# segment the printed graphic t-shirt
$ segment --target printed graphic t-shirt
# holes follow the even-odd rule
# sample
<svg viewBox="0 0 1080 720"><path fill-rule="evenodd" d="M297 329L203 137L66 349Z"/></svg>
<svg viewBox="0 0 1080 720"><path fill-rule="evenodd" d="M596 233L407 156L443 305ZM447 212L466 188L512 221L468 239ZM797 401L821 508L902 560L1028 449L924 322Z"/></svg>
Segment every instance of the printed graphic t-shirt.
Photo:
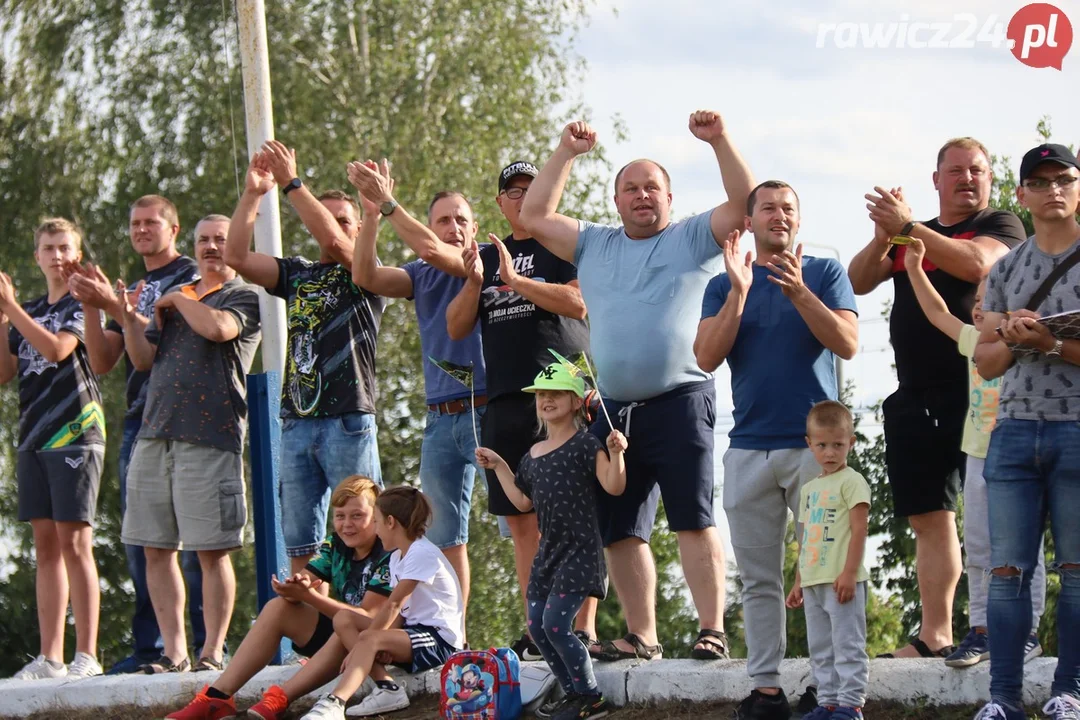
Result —
<svg viewBox="0 0 1080 720"><path fill-rule="evenodd" d="M52 333L68 333L79 339L75 349L66 359L58 363L48 361L11 325L8 339L10 351L18 357L19 399L19 451L63 448L72 445L103 445L105 441L105 422L96 375L92 372L84 343L85 320L81 304L70 295L66 295L51 306L46 295L21 305L27 314L37 323Z"/></svg>
<svg viewBox="0 0 1080 720"><path fill-rule="evenodd" d="M135 309L142 317L153 319L156 301L163 295L176 287L189 284L199 279L197 264L191 257L180 256L164 266L148 272L143 278L144 286ZM147 381L149 380L149 372L136 370L125 352L125 357L127 418L140 418L145 406ZM106 326L107 330L123 335L123 326L111 318Z"/></svg>
<svg viewBox="0 0 1080 720"><path fill-rule="evenodd" d="M826 476L813 478L801 489L799 522L803 524L803 538L799 561L801 584L805 587L823 584L832 584L842 572L846 563L851 537L850 510L860 504L871 504L871 491L864 477L849 467ZM857 582L864 582L870 577L862 563L856 575Z"/></svg>
<svg viewBox="0 0 1080 720"><path fill-rule="evenodd" d="M335 598L349 605L359 606L366 592L373 592L386 598L391 594L389 567L389 555L385 552L378 538L366 558L357 559L354 552L335 532L322 544L317 555L308 562L305 569L319 579L330 584Z"/></svg>
<svg viewBox="0 0 1080 720"><path fill-rule="evenodd" d="M555 360L549 348L570 359L589 350L589 331L585 321L566 317L544 310L515 292L500 277L500 259L498 249L491 243L480 248L484 277L478 311L483 337L483 350L487 368L488 397L492 399L504 394L514 393L531 384L538 373ZM503 241L513 261L515 271L521 276L549 284L565 284L577 279L577 270L574 265L555 256L534 239L515 240L512 235Z"/></svg>
<svg viewBox="0 0 1080 720"><path fill-rule="evenodd" d="M986 459L990 435L996 423L1002 377L987 381L980 376L974 361L974 353L980 333L973 325L963 325L958 338L958 349L961 355L968 358L968 368L970 400L962 437L962 450L969 456Z"/></svg>
<svg viewBox="0 0 1080 720"><path fill-rule="evenodd" d="M352 412L374 413L376 396L375 373L377 335L385 305L384 299L354 285L349 270L338 263L316 263L300 257L276 258L279 269L278 285L269 292L286 301L288 336L286 370L281 399L281 416L299 418L334 416Z"/></svg>
<svg viewBox="0 0 1080 720"><path fill-rule="evenodd" d="M888 255L892 258L892 276L894 283L894 302L890 316L890 338L894 349L897 374L900 386L915 389L927 389L944 385L955 387L967 382L965 361L957 352L950 338L936 329L921 310L905 268L906 246L894 246ZM946 237L961 240L982 236L993 237L1011 249L1025 240L1026 235L1021 221L1010 212L987 208L956 224L946 227L936 219L923 223L928 228ZM970 323L977 284L952 276L924 258L923 267L931 283L944 300L950 313L965 323Z"/></svg>

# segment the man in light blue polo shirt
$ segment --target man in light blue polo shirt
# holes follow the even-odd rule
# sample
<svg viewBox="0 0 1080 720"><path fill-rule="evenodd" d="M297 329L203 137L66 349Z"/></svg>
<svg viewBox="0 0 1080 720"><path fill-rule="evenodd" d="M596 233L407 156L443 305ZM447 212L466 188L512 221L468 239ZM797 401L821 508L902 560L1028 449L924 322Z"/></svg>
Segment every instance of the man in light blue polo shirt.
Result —
<svg viewBox="0 0 1080 720"><path fill-rule="evenodd" d="M448 335L445 310L464 285L465 268L461 257L463 248L474 246L478 226L467 198L457 191L437 192L428 208L428 227L411 217L393 198L388 162L378 166L371 162L349 164L349 181L360 191L364 210L364 221L356 245L352 268L353 281L360 287L386 298L407 298L414 301L420 335L428 413L421 453L420 479L423 491L431 499L435 512L426 537L441 549L458 575L465 609L468 603L471 574L467 550L471 501L476 474L475 453L479 422L486 409L486 379L479 324L464 338L455 342ZM385 217L400 237L420 258L398 268L379 265L376 254L377 220ZM473 368L473 392L432 363L431 358Z"/></svg>
<svg viewBox="0 0 1080 720"><path fill-rule="evenodd" d="M743 588L744 623L748 652L747 667L754 689L736 711L737 720L786 720L792 713L780 684L779 667L786 648L783 561L789 507L797 518L800 487L821 472L805 438L807 414L816 402L839 399L834 357L853 358L858 342L857 304L845 269L837 260L806 257L794 243L800 224L799 198L788 184L770 179L754 189L748 201L745 228L754 235L755 257L739 253L739 232L734 232L723 243L726 272L714 278L705 291L695 348L700 368L711 373L726 359L731 370L734 405L734 424L725 456L723 500ZM839 698L822 698L822 706L836 706Z"/></svg>
<svg viewBox="0 0 1080 720"><path fill-rule="evenodd" d="M696 365L693 345L700 302L707 282L722 268L720 242L743 224L744 207L753 185L751 173L729 139L719 113L699 110L690 116L689 129L694 136L710 145L716 155L728 200L712 210L677 223L670 222L672 199L669 174L654 160L638 160L626 165L616 176L614 198L623 226L599 226L557 214L557 207L574 159L594 147L597 134L583 121L566 126L560 144L533 183L520 212L524 227L554 254L577 265L579 283L590 316L591 344L601 390L615 426L632 439L626 456L627 488L622 496L600 498L601 529L610 560L609 570L630 630L624 638L605 645L601 660L660 657L655 624L655 566L648 544L660 495L663 499L670 528L678 535L682 564L702 628L691 653L694 658L711 659L728 656L723 627L725 559L713 517L715 392L711 375ZM603 437L611 431L601 418L592 430Z"/></svg>

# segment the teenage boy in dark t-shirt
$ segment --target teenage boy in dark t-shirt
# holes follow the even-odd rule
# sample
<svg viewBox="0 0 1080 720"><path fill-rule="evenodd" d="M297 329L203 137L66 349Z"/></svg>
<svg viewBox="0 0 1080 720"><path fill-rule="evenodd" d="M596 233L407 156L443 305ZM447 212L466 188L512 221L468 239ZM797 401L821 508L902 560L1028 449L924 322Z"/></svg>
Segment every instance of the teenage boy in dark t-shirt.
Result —
<svg viewBox="0 0 1080 720"><path fill-rule="evenodd" d="M91 369L84 344L84 316L78 302L69 294L62 270L65 263L77 263L81 257L81 234L72 222L57 218L46 220L36 229L34 257L47 282L47 294L19 306L10 277L0 272L0 384L19 377L19 439L16 468L19 520L31 523L37 564L36 581L41 653L14 676L18 679L38 679L69 676L78 678L101 674L102 669L96 658L100 591L93 553L92 531L105 447L104 415L96 377ZM64 665L64 631L69 593L76 627L76 653L70 667Z"/></svg>
<svg viewBox="0 0 1080 720"><path fill-rule="evenodd" d="M128 469L136 438L141 426L149 373L136 371L124 349L121 297L112 288L100 268L68 266L71 294L81 302L87 320L86 347L92 369L99 375L111 371L123 355L125 361L127 410L125 415L118 465L121 514L125 513ZM156 300L175 287L198 279L197 263L177 250L176 241L180 229L176 205L163 196L147 195L137 199L130 208L129 235L132 247L142 259L146 274L127 291L127 298L144 324L153 316ZM135 672L141 664L151 661L161 653L162 641L146 582L145 554L140 546L125 546L126 559L135 594L135 606L132 622L133 654L115 663L108 674ZM206 637L202 611L202 571L195 553L184 551L180 557L189 594L189 613L195 646L201 646ZM103 327L102 320L107 313L109 320Z"/></svg>
<svg viewBox="0 0 1080 720"><path fill-rule="evenodd" d="M281 399L281 494L284 538L292 575L302 570L324 540L330 494L343 477L360 474L382 485L375 416L375 373L376 343L385 300L354 285L351 276L353 246L361 225L356 200L341 191L331 191L316 197L297 177L295 151L270 140L252 160L247 173L244 193L235 211L225 254L226 262L245 278L286 301L288 336L285 374ZM320 247L318 263L300 257L278 258L249 250L261 197L274 188L276 182Z"/></svg>
<svg viewBox="0 0 1080 720"><path fill-rule="evenodd" d="M380 166L370 162L349 164L349 179L361 193L365 223L358 238L353 266L353 280L360 286L385 297L407 298L414 301L421 343L427 414L421 453L420 476L422 489L434 504L434 518L425 536L443 552L457 574L462 593L463 612L467 610L471 580L471 570L467 550L471 504L476 472L475 455L478 423L484 416L487 401L484 363L478 326L456 341L447 336L446 308L464 284L461 250L474 241L478 226L468 200L458 192L447 191L436 193L428 208L429 227L425 227L392 199L393 184L386 161ZM376 250L377 221L384 216L407 245L421 257L400 267L380 266ZM472 368L472 390L433 364L432 359Z"/></svg>
<svg viewBox="0 0 1080 720"><path fill-rule="evenodd" d="M554 361L549 348L569 358L588 349L588 328L584 321L586 308L577 285L577 268L548 251L519 224L520 207L538 170L532 163L517 161L500 171L496 201L513 232L504 241L493 237L490 245L465 251L471 275L447 310L446 320L450 336L458 339L472 330L479 316L488 379L488 407L483 426L482 444L506 459L512 470L536 440L537 425L534 395L520 391L543 369ZM518 577L524 598L530 569L538 547L539 533L535 512L522 513L507 499L493 470L486 474L490 512L505 520L513 540ZM587 645L594 645L596 600L588 597L575 624ZM525 634L514 646L518 653L538 660L541 655Z"/></svg>
<svg viewBox="0 0 1080 720"><path fill-rule="evenodd" d="M867 294L887 279L894 279L894 303L890 318L890 332L900 387L883 404L887 467L896 517L907 517L916 536L922 617L918 636L889 657L948 657L952 652L952 599L962 568L955 514L965 460L961 448L968 396L966 359L957 353L953 344L931 324L920 308L904 266L905 246L891 243L895 236L909 235L921 239L927 248L923 268L953 315L970 324L977 285L1000 256L1025 239L1023 226L1013 214L988 208L992 179L989 151L972 137L949 140L939 151L933 179L939 195L939 216L927 222L916 222L901 193L878 188L866 196L875 226L874 240L852 259L848 272L856 294Z"/></svg>

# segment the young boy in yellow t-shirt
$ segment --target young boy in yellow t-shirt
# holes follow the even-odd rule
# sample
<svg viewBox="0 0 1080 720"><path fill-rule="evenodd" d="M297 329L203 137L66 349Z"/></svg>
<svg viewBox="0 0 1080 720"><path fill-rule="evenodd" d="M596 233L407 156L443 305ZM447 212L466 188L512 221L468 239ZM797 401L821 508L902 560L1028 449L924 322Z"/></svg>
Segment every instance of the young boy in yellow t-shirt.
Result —
<svg viewBox="0 0 1080 720"><path fill-rule="evenodd" d="M818 688L818 708L804 716L805 720L861 720L868 675L868 656L866 650L866 608L868 574L863 564L871 496L869 485L860 474L847 466L847 458L855 441L852 414L842 403L823 400L812 407L807 419L807 442L822 471L820 475L807 482L801 490L798 519L803 528L795 583L785 602L788 608L804 607L812 669Z"/></svg>
<svg viewBox="0 0 1080 720"><path fill-rule="evenodd" d="M982 329L982 299L985 288L985 278L977 289L972 316L974 324L966 324L953 315L923 269L925 246L921 240L913 239L906 249L905 268L919 304L927 318L938 330L957 342L959 352L968 359L970 401L962 438L962 450L967 456L963 489L964 509L963 543L968 581L970 630L956 650L945 659L946 666L961 668L970 667L990 658L987 632L987 604L991 563L987 489L983 469L991 434L996 422L1001 379L985 380L979 375L973 359L975 347ZM1032 578L1033 629L1025 646L1025 662L1043 653L1036 634L1045 605L1046 584L1044 555L1040 550L1038 563Z"/></svg>

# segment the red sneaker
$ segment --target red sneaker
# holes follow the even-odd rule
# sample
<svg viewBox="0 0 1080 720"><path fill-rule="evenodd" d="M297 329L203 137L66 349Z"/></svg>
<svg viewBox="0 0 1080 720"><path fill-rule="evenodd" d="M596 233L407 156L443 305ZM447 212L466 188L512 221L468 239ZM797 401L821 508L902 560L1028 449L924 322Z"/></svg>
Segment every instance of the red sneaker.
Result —
<svg viewBox="0 0 1080 720"><path fill-rule="evenodd" d="M274 685L265 692L259 702L247 710L248 717L257 720L282 720L285 712L289 705L289 700L280 686Z"/></svg>
<svg viewBox="0 0 1080 720"><path fill-rule="evenodd" d="M166 716L166 720L222 720L235 716L237 712L234 700L231 698L223 700L208 697L206 693L209 686L204 686L191 703L184 708Z"/></svg>

